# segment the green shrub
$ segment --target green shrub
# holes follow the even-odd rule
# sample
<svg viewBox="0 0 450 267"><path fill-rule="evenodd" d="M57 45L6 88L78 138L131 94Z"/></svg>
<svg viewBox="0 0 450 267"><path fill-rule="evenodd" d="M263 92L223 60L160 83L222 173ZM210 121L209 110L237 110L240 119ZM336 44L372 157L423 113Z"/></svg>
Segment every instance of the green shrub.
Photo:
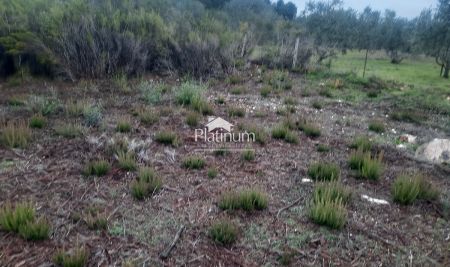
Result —
<svg viewBox="0 0 450 267"><path fill-rule="evenodd" d="M209 232L210 237L218 244L225 246L230 245L235 242L236 239L238 234L238 230L236 226L231 222L227 220L223 220L223 221L216 222L210 227Z"/></svg>
<svg viewBox="0 0 450 267"><path fill-rule="evenodd" d="M186 124L191 127L195 127L198 126L199 122L201 118L200 114L196 112L189 112L186 117Z"/></svg>
<svg viewBox="0 0 450 267"><path fill-rule="evenodd" d="M438 189L435 186L424 179L422 175L417 174L413 175L404 174L397 177L392 187L392 193L394 201L401 204L406 205L412 204L416 199L422 199L430 201L438 199L439 193Z"/></svg>
<svg viewBox="0 0 450 267"><path fill-rule="evenodd" d="M82 126L78 124L69 123L65 123L63 124L59 124L54 127L54 130L57 135L62 136L66 138L75 138L83 135L83 130Z"/></svg>
<svg viewBox="0 0 450 267"><path fill-rule="evenodd" d="M261 144L265 144L267 142L268 136L268 135L265 129L255 125L245 125L243 128L243 130L250 134L254 134L254 141L255 141Z"/></svg>
<svg viewBox="0 0 450 267"><path fill-rule="evenodd" d="M268 205L268 199L265 193L255 190L246 190L236 193L232 192L228 192L222 195L218 205L220 209L227 210L232 210L241 209L246 211L261 210L266 209Z"/></svg>
<svg viewBox="0 0 450 267"><path fill-rule="evenodd" d="M345 225L347 216L347 212L343 203L341 199L329 200L331 199L322 199L316 200L311 206L309 212L310 217L315 223L329 227L333 229L341 229Z"/></svg>
<svg viewBox="0 0 450 267"><path fill-rule="evenodd" d="M34 128L41 129L45 126L46 122L46 121L45 117L40 114L35 114L35 115L31 117L29 123L29 127Z"/></svg>
<svg viewBox="0 0 450 267"><path fill-rule="evenodd" d="M58 266L63 267L82 267L86 265L88 260L88 254L86 249L82 247L78 247L73 250L74 251L66 252L60 249L53 257L53 263Z"/></svg>
<svg viewBox="0 0 450 267"><path fill-rule="evenodd" d="M322 102L320 102L316 100L317 101L313 101L312 103L312 107L319 110L323 108L323 106Z"/></svg>
<svg viewBox="0 0 450 267"><path fill-rule="evenodd" d="M103 214L94 213L90 213L85 217L85 221L87 225L90 230L103 230L107 229L108 223L106 216Z"/></svg>
<svg viewBox="0 0 450 267"><path fill-rule="evenodd" d="M7 104L10 106L19 107L17 106L22 106L26 105L26 101L23 96L13 96L8 99Z"/></svg>
<svg viewBox="0 0 450 267"><path fill-rule="evenodd" d="M177 146L179 145L179 141L178 137L174 132L168 131L162 131L155 134L155 141L162 144L167 145Z"/></svg>
<svg viewBox="0 0 450 267"><path fill-rule="evenodd" d="M316 184L313 194L313 203L315 203L322 199L332 200L332 201L340 199L344 205L345 204L348 203L351 198L351 192L349 188L342 185L340 181L334 181L330 182L324 182Z"/></svg>
<svg viewBox="0 0 450 267"><path fill-rule="evenodd" d="M247 149L242 152L242 159L246 161L253 161L255 158L255 151L252 149Z"/></svg>
<svg viewBox="0 0 450 267"><path fill-rule="evenodd" d="M284 104L287 105L297 105L298 103L296 99L292 97L286 97L284 100Z"/></svg>
<svg viewBox="0 0 450 267"><path fill-rule="evenodd" d="M340 176L340 171L339 167L335 164L329 163L313 163L308 169L308 176L312 179L316 181L332 181L339 180Z"/></svg>
<svg viewBox="0 0 450 267"><path fill-rule="evenodd" d="M148 125L152 125L158 122L159 120L159 116L157 112L153 110L147 109L141 109L137 112L137 116L138 116L141 123Z"/></svg>
<svg viewBox="0 0 450 267"><path fill-rule="evenodd" d="M272 90L270 86L265 86L261 89L260 93L263 98L264 96L264 98L269 96Z"/></svg>
<svg viewBox="0 0 450 267"><path fill-rule="evenodd" d="M107 174L109 172L110 168L110 163L105 160L96 160L98 161L93 161L88 163L85 168L83 172L83 174L89 176L87 175L103 176Z"/></svg>
<svg viewBox="0 0 450 267"><path fill-rule="evenodd" d="M121 73L114 75L114 76L112 80L115 87L120 91L124 93L129 93L131 92L131 88L128 84L128 80L126 74L122 73Z"/></svg>
<svg viewBox="0 0 450 267"><path fill-rule="evenodd" d="M369 130L377 133L381 133L385 132L385 126L383 122L382 121L374 120L369 123Z"/></svg>
<svg viewBox="0 0 450 267"><path fill-rule="evenodd" d="M245 91L245 87L241 86L237 87L232 88L230 92L232 93L230 94L239 95L244 94L246 90Z"/></svg>
<svg viewBox="0 0 450 267"><path fill-rule="evenodd" d="M198 97L194 97L192 104L191 102L191 107L193 110L198 112L204 115L211 115L214 113L213 110L212 106L209 104L207 100L200 96L196 96Z"/></svg>
<svg viewBox="0 0 450 267"><path fill-rule="evenodd" d="M312 138L316 138L320 136L321 134L321 132L319 128L309 123L299 123L298 125L298 129L302 131L305 135Z"/></svg>
<svg viewBox="0 0 450 267"><path fill-rule="evenodd" d="M399 110L392 113L391 116L392 119L397 121L401 121L413 123L421 123L421 122L426 120L427 119L425 115L422 114L415 110Z"/></svg>
<svg viewBox="0 0 450 267"><path fill-rule="evenodd" d="M16 122L8 122L5 127L1 131L1 136L0 140L2 144L11 148L24 148L28 145L32 138L32 133L30 129L26 123L22 121Z"/></svg>
<svg viewBox="0 0 450 267"><path fill-rule="evenodd" d="M330 147L324 144L318 144L317 147L317 151L322 153L329 152L331 150Z"/></svg>
<svg viewBox="0 0 450 267"><path fill-rule="evenodd" d="M158 177L153 169L148 167L142 167L139 171L137 178L131 185L131 192L134 198L138 200L141 200L153 194L161 189L163 184L162 180Z"/></svg>
<svg viewBox="0 0 450 267"><path fill-rule="evenodd" d="M372 180L378 180L381 175L383 170L383 166L382 161L383 153L378 154L378 156L374 157L371 156L370 152L365 152L361 149L352 152L349 159L349 164L350 168L357 171L357 177L360 178Z"/></svg>
<svg viewBox="0 0 450 267"><path fill-rule="evenodd" d="M332 98L333 96L333 95L330 89L328 88L321 88L318 92L320 96L326 97L328 98Z"/></svg>
<svg viewBox="0 0 450 267"><path fill-rule="evenodd" d="M228 111L228 115L231 117L245 117L246 112L244 108L236 107L229 107Z"/></svg>
<svg viewBox="0 0 450 267"><path fill-rule="evenodd" d="M298 137L296 133L291 131L288 131L285 136L284 139L287 143L296 144L300 143L299 142L299 141Z"/></svg>
<svg viewBox="0 0 450 267"><path fill-rule="evenodd" d="M370 151L372 147L372 143L368 137L366 136L359 136L354 139L350 145L350 149L351 148L358 150L362 150L364 152Z"/></svg>
<svg viewBox="0 0 450 267"><path fill-rule="evenodd" d="M39 218L35 218L35 210L30 203L18 203L15 208L12 208L11 204L7 204L2 208L0 210L0 225L2 229L11 232L17 233L23 238L27 240L34 240L34 241L47 239L49 235L50 227L48 223L43 217Z"/></svg>
<svg viewBox="0 0 450 267"><path fill-rule="evenodd" d="M281 124L278 124L280 125L276 125L273 129L272 127L272 137L275 139L284 139L289 131L289 130L285 125Z"/></svg>
<svg viewBox="0 0 450 267"><path fill-rule="evenodd" d="M133 152L128 152L120 151L117 153L117 157L119 168L126 171L133 171L137 169L137 165L135 155Z"/></svg>
<svg viewBox="0 0 450 267"><path fill-rule="evenodd" d="M216 167L211 167L210 169L209 167L207 174L209 179L213 179L218 175L218 171Z"/></svg>
<svg viewBox="0 0 450 267"><path fill-rule="evenodd" d="M87 126L92 127L94 127L99 126L101 121L103 117L101 108L98 106L88 106L83 110L83 114L84 122Z"/></svg>
<svg viewBox="0 0 450 267"><path fill-rule="evenodd" d="M227 83L231 85L235 85L240 83L244 81L243 80L238 74L232 74L227 77L226 82Z"/></svg>
<svg viewBox="0 0 450 267"><path fill-rule="evenodd" d="M116 127L116 131L122 133L127 133L131 131L132 129L131 123L131 119L128 117L120 117L118 121Z"/></svg>
<svg viewBox="0 0 450 267"><path fill-rule="evenodd" d="M198 156L187 156L183 161L182 166L187 169L201 169L205 166L205 162L204 159Z"/></svg>
<svg viewBox="0 0 450 267"><path fill-rule="evenodd" d="M192 104L193 103L195 98L199 98L206 89L204 86L200 85L190 82L184 82L176 89L175 96L176 102L180 105L184 105L188 106Z"/></svg>
<svg viewBox="0 0 450 267"><path fill-rule="evenodd" d="M40 113L44 116L48 116L57 113L60 106L59 100L55 97L47 98L49 97L39 96L31 96L28 102L28 106L30 107L32 111L36 113Z"/></svg>
<svg viewBox="0 0 450 267"><path fill-rule="evenodd" d="M84 111L90 107L89 103L85 100L73 100L73 99L66 102L64 110L67 115L73 117L78 117L82 116Z"/></svg>

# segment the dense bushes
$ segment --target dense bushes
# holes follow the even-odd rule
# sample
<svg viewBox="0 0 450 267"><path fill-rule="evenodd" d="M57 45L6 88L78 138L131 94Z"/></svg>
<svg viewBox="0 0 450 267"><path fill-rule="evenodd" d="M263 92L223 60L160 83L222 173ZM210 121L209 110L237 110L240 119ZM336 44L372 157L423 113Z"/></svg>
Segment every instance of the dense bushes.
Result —
<svg viewBox="0 0 450 267"><path fill-rule="evenodd" d="M229 71L239 57L248 57L251 53L257 57L259 61L270 66L291 66L295 40L299 32L298 25L281 17L269 2L264 0L230 1L211 6L208 1L189 0L143 1L134 0L126 1L51 0L47 1L31 0L20 0L14 1L0 0L0 76L8 76L16 73L25 74L38 74L52 76L60 76L70 79L111 77L118 74L138 75L146 71L173 70L196 77L217 76ZM303 53L303 42L299 54L299 66L303 67L304 59L309 60L309 50Z"/></svg>

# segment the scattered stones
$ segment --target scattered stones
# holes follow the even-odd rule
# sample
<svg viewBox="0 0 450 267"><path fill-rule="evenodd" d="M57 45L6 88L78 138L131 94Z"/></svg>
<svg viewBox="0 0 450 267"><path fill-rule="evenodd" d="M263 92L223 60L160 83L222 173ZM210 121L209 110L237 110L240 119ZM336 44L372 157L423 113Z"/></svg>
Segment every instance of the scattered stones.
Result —
<svg viewBox="0 0 450 267"><path fill-rule="evenodd" d="M429 142L422 145L417 149L415 154L416 158L427 161L433 163L450 163L450 139L437 139L437 138Z"/></svg>

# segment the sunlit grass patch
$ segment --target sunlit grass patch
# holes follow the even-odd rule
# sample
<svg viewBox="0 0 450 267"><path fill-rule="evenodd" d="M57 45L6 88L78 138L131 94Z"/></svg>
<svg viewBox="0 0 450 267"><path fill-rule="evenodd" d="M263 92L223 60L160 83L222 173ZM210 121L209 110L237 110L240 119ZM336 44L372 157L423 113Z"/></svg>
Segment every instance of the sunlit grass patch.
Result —
<svg viewBox="0 0 450 267"><path fill-rule="evenodd" d="M90 175L94 175L99 177L102 176L106 175L109 172L110 168L110 164L108 161L104 160L95 160L97 161L92 161L88 163L85 167L83 171L83 174L88 176Z"/></svg>
<svg viewBox="0 0 450 267"><path fill-rule="evenodd" d="M72 123L59 123L61 124L57 124L54 128L55 133L60 136L67 138L74 138L79 137L83 135L83 128L80 124Z"/></svg>
<svg viewBox="0 0 450 267"><path fill-rule="evenodd" d="M268 205L268 198L266 194L260 191L251 189L249 190L244 190L237 192L227 192L222 195L219 201L219 207L224 210L232 210L241 209L246 211L261 210L266 209Z"/></svg>
<svg viewBox="0 0 450 267"><path fill-rule="evenodd" d="M176 133L175 133L171 131L160 131L162 132L157 132L154 137L156 142L166 145L178 146L179 144L179 138Z"/></svg>
<svg viewBox="0 0 450 267"><path fill-rule="evenodd" d="M78 247L70 251L58 250L53 257L53 263L58 266L63 267L82 267L86 265L88 260L88 253L86 248L82 247Z"/></svg>
<svg viewBox="0 0 450 267"><path fill-rule="evenodd" d="M415 200L419 199L430 200L428 201L435 200L439 197L439 190L431 183L425 180L422 175L416 174L411 175L409 174L404 174L397 177L392 186L391 190L393 197L394 201L401 204L406 205L412 204Z"/></svg>
<svg viewBox="0 0 450 267"><path fill-rule="evenodd" d="M210 227L209 231L209 235L215 243L225 246L230 245L236 241L238 233L238 229L236 225L230 221L226 220L216 222Z"/></svg>
<svg viewBox="0 0 450 267"><path fill-rule="evenodd" d="M23 121L18 121L14 122L10 121L1 129L0 141L4 145L11 148L25 148L30 142L32 138L32 134L31 130L27 124Z"/></svg>
<svg viewBox="0 0 450 267"><path fill-rule="evenodd" d="M202 169L206 164L205 160L199 156L192 155L194 156L189 156L184 159L182 165L184 168L189 169Z"/></svg>
<svg viewBox="0 0 450 267"><path fill-rule="evenodd" d="M157 192L162 188L163 182L152 168L144 167L139 170L137 177L137 181L136 179L131 185L131 193L134 198L138 200L141 200L152 195Z"/></svg>
<svg viewBox="0 0 450 267"><path fill-rule="evenodd" d="M36 114L32 116L29 121L29 127L38 129L42 129L46 124L46 120L45 117L40 114Z"/></svg>
<svg viewBox="0 0 450 267"><path fill-rule="evenodd" d="M316 181L332 181L339 180L340 176L340 170L338 165L331 163L312 163L308 169L308 176L312 179Z"/></svg>

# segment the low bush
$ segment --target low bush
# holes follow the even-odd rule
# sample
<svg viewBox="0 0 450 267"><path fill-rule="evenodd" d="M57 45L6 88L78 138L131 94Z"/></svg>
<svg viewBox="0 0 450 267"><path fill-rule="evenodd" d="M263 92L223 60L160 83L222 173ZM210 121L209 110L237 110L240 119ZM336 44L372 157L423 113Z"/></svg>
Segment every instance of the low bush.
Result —
<svg viewBox="0 0 450 267"><path fill-rule="evenodd" d="M236 226L231 222L227 220L223 220L223 221L216 222L210 227L209 231L209 235L213 240L215 242L218 244L225 246L230 245L235 242L236 239L238 234L238 230Z"/></svg>
<svg viewBox="0 0 450 267"><path fill-rule="evenodd" d="M144 108L137 111L137 115L139 119L141 122L142 123L146 125L152 125L158 122L159 120L159 115L156 111Z"/></svg>
<svg viewBox="0 0 450 267"><path fill-rule="evenodd" d="M287 143L296 144L300 143L299 142L299 139L296 133L291 131L288 131L285 136L284 139Z"/></svg>
<svg viewBox="0 0 450 267"><path fill-rule="evenodd" d="M136 179L131 185L131 192L134 198L138 200L144 199L159 191L162 187L163 183L156 173L152 168L144 167L139 170L137 177L137 181Z"/></svg>
<svg viewBox="0 0 450 267"><path fill-rule="evenodd" d="M45 126L46 122L46 121L45 117L40 114L36 114L30 118L29 123L29 127L34 128L41 129Z"/></svg>
<svg viewBox="0 0 450 267"><path fill-rule="evenodd" d="M231 117L245 117L246 111L244 108L236 107L229 107L228 111L228 115Z"/></svg>
<svg viewBox="0 0 450 267"><path fill-rule="evenodd" d="M362 150L364 152L370 151L372 147L372 143L368 137L366 136L359 136L355 138L350 145L350 149L351 148L358 150Z"/></svg>
<svg viewBox="0 0 450 267"><path fill-rule="evenodd" d="M246 211L261 210L266 209L268 205L268 200L267 195L259 191L255 190L244 190L237 193L233 192L228 192L223 194L219 202L219 208L226 210L234 210L241 209Z"/></svg>
<svg viewBox="0 0 450 267"><path fill-rule="evenodd" d="M246 90L245 87L241 86L237 86L239 87L233 87L230 92L231 94L235 95L239 95L244 94Z"/></svg>
<svg viewBox="0 0 450 267"><path fill-rule="evenodd" d="M182 166L187 169L202 169L206 164L204 159L198 156L187 156L183 161Z"/></svg>
<svg viewBox="0 0 450 267"><path fill-rule="evenodd" d="M191 127L195 127L199 125L199 122L201 118L200 114L196 112L189 112L187 115L185 120L187 125Z"/></svg>
<svg viewBox="0 0 450 267"><path fill-rule="evenodd" d="M382 173L383 169L382 159L383 157L383 153L379 153L376 157L372 157L371 153L369 151L365 152L361 149L352 152L349 159L349 164L350 168L357 171L357 177L360 178L372 180L378 180Z"/></svg>
<svg viewBox="0 0 450 267"><path fill-rule="evenodd" d="M245 125L243 128L243 130L250 134L254 134L254 141L258 142L260 144L264 144L267 142L268 136L268 135L265 129L261 127L254 125Z"/></svg>
<svg viewBox="0 0 450 267"><path fill-rule="evenodd" d="M342 200L340 199L331 200L329 199L320 198L312 203L309 212L309 217L317 224L326 226L333 229L341 229L345 225L347 216L347 212Z"/></svg>
<svg viewBox="0 0 450 267"><path fill-rule="evenodd" d="M207 174L209 179L213 179L218 175L218 171L216 167L212 167L208 169Z"/></svg>
<svg viewBox="0 0 450 267"><path fill-rule="evenodd" d="M420 123L426 120L427 118L426 116L419 112L414 110L399 110L392 113L391 112L391 117L393 120L400 121L408 122L413 123Z"/></svg>
<svg viewBox="0 0 450 267"><path fill-rule="evenodd" d="M319 110L323 108L323 106L322 102L317 101L313 101L312 103L312 107Z"/></svg>
<svg viewBox="0 0 450 267"><path fill-rule="evenodd" d="M160 131L162 132L157 132L155 135L155 141L162 144L167 145L178 146L179 144L179 139L177 135L173 132L169 131Z"/></svg>
<svg viewBox="0 0 450 267"><path fill-rule="evenodd" d="M284 104L287 105L297 105L298 103L298 102L295 98L291 97L286 97L284 100Z"/></svg>
<svg viewBox="0 0 450 267"><path fill-rule="evenodd" d="M116 129L117 132L126 133L130 132L132 129L131 123L131 119L128 117L124 117L126 116L119 118L117 122Z"/></svg>
<svg viewBox="0 0 450 267"><path fill-rule="evenodd" d="M54 130L57 135L62 136L66 138L75 138L83 135L83 128L82 126L78 124L68 123L62 123L64 124L59 124L54 127Z"/></svg>
<svg viewBox="0 0 450 267"><path fill-rule="evenodd" d="M83 174L88 176L90 175L94 175L99 177L102 176L106 175L109 172L110 168L110 163L105 160L96 160L98 161L93 161L88 163L85 168L83 172Z"/></svg>
<svg viewBox="0 0 450 267"><path fill-rule="evenodd" d="M23 238L27 240L32 240L34 241L47 239L49 237L50 227L49 223L42 217L36 219L35 210L30 203L19 203L14 208L9 203L0 209L0 225L1 229L19 234Z"/></svg>
<svg viewBox="0 0 450 267"><path fill-rule="evenodd" d="M279 124L272 128L271 134L274 139L284 139L289 131L289 128L282 124Z"/></svg>
<svg viewBox="0 0 450 267"><path fill-rule="evenodd" d="M271 87L269 86L265 86L261 89L260 93L263 98L264 96L264 98L269 96L272 91Z"/></svg>
<svg viewBox="0 0 450 267"><path fill-rule="evenodd" d="M222 148L215 149L213 152L215 156L224 156L228 154L229 154L229 150L225 147L220 147Z"/></svg>
<svg viewBox="0 0 450 267"><path fill-rule="evenodd" d="M401 204L406 205L412 204L415 200L420 199L429 200L429 201L437 199L439 195L438 189L431 183L425 180L422 175L417 174L413 175L404 174L397 177L393 184L391 189L394 201Z"/></svg>
<svg viewBox="0 0 450 267"><path fill-rule="evenodd" d="M326 199L334 201L339 199L342 200L343 205L344 204L348 203L351 198L351 193L350 188L346 187L347 186L342 185L340 181L333 181L331 182L324 182L316 184L313 195L313 202L315 203L322 199Z"/></svg>
<svg viewBox="0 0 450 267"><path fill-rule="evenodd" d="M132 152L128 152L120 151L117 153L117 157L119 168L125 171L133 171L137 169L137 166L135 154Z"/></svg>
<svg viewBox="0 0 450 267"><path fill-rule="evenodd" d="M88 254L87 250L83 247L78 247L73 250L68 252L67 252L63 250L59 250L53 257L53 262L56 266L65 267L82 267L86 265L88 260Z"/></svg>
<svg viewBox="0 0 450 267"><path fill-rule="evenodd" d="M324 144L318 144L317 147L317 151L323 153L329 152L331 150L330 147Z"/></svg>
<svg viewBox="0 0 450 267"><path fill-rule="evenodd" d="M78 117L82 116L84 111L90 107L90 104L85 100L73 100L73 99L66 102L64 110L67 115L73 117Z"/></svg>
<svg viewBox="0 0 450 267"><path fill-rule="evenodd" d="M381 121L375 120L370 122L368 127L370 131L372 131L378 133L384 133L385 131L385 126L383 122Z"/></svg>
<svg viewBox="0 0 450 267"><path fill-rule="evenodd" d="M255 151L252 149L247 149L242 152L242 159L246 161L253 161L255 158Z"/></svg>
<svg viewBox="0 0 450 267"><path fill-rule="evenodd" d="M340 176L340 170L338 165L330 163L313 163L308 169L308 176L312 179L316 181L332 181L339 180Z"/></svg>
<svg viewBox="0 0 450 267"><path fill-rule="evenodd" d="M8 122L4 128L1 131L0 141L4 145L11 148L24 148L28 145L32 138L32 134L31 130L26 123L22 121L16 122Z"/></svg>
<svg viewBox="0 0 450 267"><path fill-rule="evenodd" d="M296 123L299 130L303 132L306 136L313 138L316 138L320 136L321 134L321 130L316 126L305 121L301 121Z"/></svg>
<svg viewBox="0 0 450 267"><path fill-rule="evenodd" d="M83 114L84 122L87 126L91 127L95 127L100 125L100 123L103 117L102 110L99 106L94 105L86 107L83 111Z"/></svg>

